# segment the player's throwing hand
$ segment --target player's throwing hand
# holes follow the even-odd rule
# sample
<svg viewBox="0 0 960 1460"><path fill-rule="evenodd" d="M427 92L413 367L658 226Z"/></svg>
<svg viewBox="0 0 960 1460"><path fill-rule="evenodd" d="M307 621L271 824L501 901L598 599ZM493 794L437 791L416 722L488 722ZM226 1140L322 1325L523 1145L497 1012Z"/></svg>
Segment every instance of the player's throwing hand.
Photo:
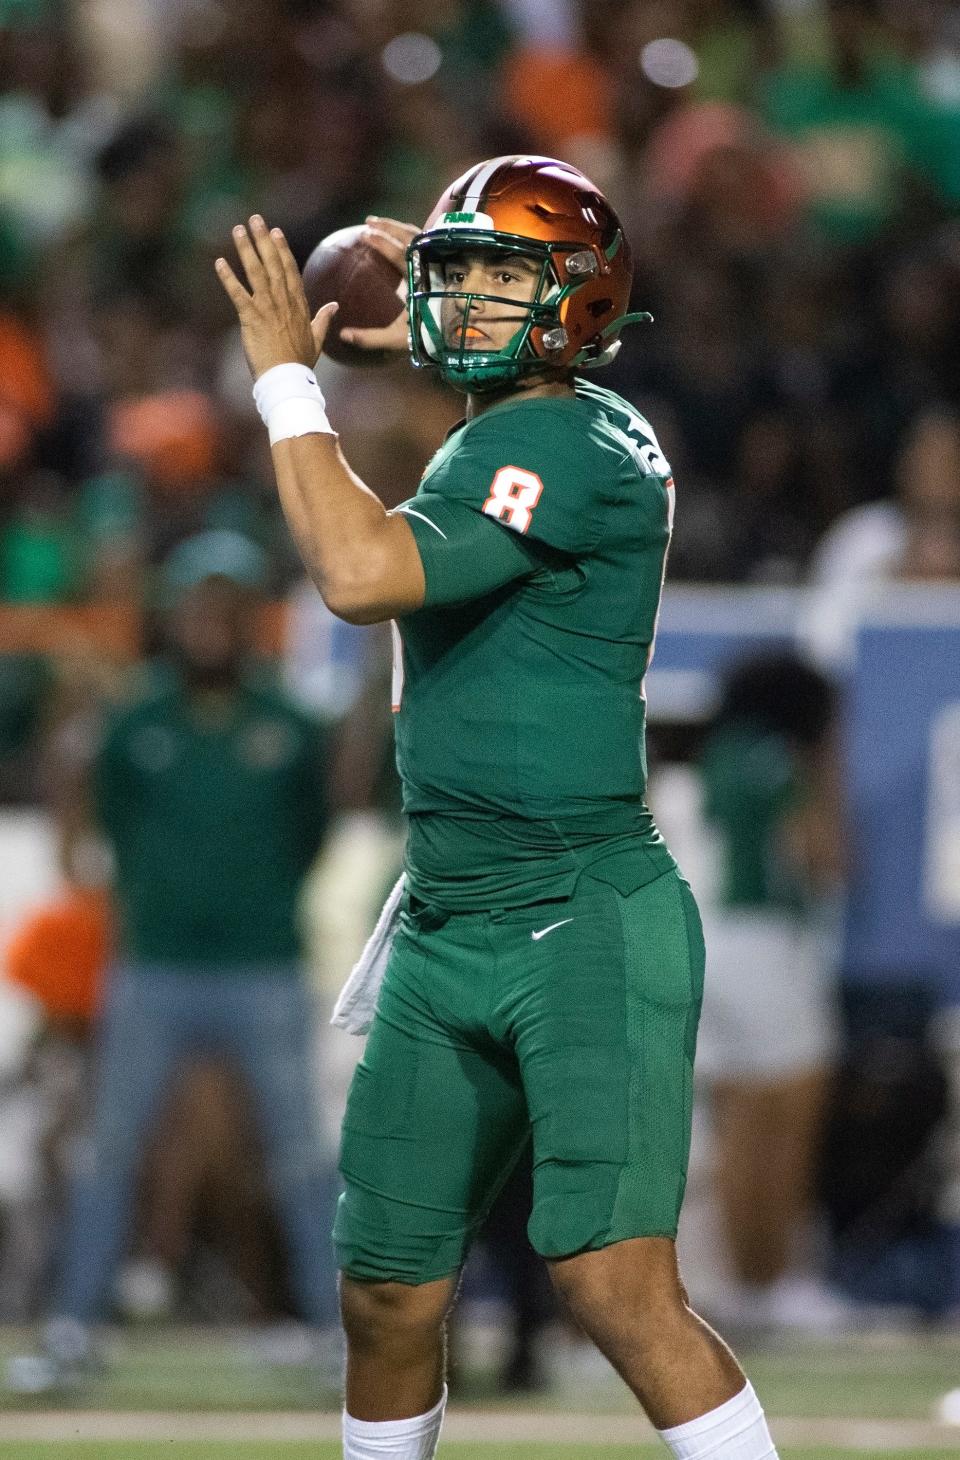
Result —
<svg viewBox="0 0 960 1460"><path fill-rule="evenodd" d="M256 214L249 219L249 227L237 224L232 234L248 282L245 288L225 258L216 259L215 270L238 315L243 346L254 380L275 365L296 361L313 368L321 352L329 323L338 306L334 303L325 304L311 320L299 270L280 228L269 229L261 216Z"/></svg>

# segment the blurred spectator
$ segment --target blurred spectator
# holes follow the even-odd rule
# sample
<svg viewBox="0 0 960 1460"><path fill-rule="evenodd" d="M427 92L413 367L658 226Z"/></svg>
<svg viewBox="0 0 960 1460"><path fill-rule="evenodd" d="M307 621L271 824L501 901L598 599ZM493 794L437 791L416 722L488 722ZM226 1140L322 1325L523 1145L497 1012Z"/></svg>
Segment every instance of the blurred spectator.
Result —
<svg viewBox="0 0 960 1460"><path fill-rule="evenodd" d="M287 632L283 671L286 690L305 710L327 723L338 721L352 709L363 686L369 651L370 630L348 624L331 614L311 581L304 578L291 592L288 599L286 620Z"/></svg>
<svg viewBox="0 0 960 1460"><path fill-rule="evenodd" d="M89 1148L81 1145L59 1276L41 1356L13 1361L10 1383L25 1389L49 1389L81 1378L93 1356L91 1327L101 1315L128 1234L132 1188L147 1132L179 1064L193 1053L214 1050L232 1061L248 1082L256 1107L269 1175L288 1241L291 1281L300 1315L322 1341L335 1322L336 1300L330 1236L334 1179L320 1133L312 1067L311 1011L299 964L296 906L301 884L321 841L325 812L323 746L311 722L249 673L250 617L265 571L260 550L233 534L213 533L189 540L168 560L163 575L170 657L131 703L118 709L88 768L77 766L64 787L64 813L74 832L67 845L68 862L79 856L84 798L114 853L120 943L103 1014L98 1082Z"/></svg>
<svg viewBox="0 0 960 1460"><path fill-rule="evenodd" d="M942 128L935 120L933 107L922 93L917 65L891 43L883 28L877 0L827 0L827 53L824 59L791 58L769 76L762 101L767 119L773 129L790 140L792 156L805 175L810 215L831 239L852 244L875 236L921 190L937 195L945 179L942 173Z"/></svg>
<svg viewBox="0 0 960 1460"><path fill-rule="evenodd" d="M802 638L818 663L834 673L844 673L852 663L857 628L863 615L881 602L884 586L894 581L960 583L960 413L951 406L934 405L916 415L896 463L897 500L859 506L838 519L821 540L811 565L810 592L801 628Z"/></svg>
<svg viewBox="0 0 960 1460"><path fill-rule="evenodd" d="M808 1251L814 1182L828 1083L839 1042L835 1004L836 952L825 937L822 919L839 894L843 844L832 733L833 703L827 681L792 656L750 661L731 672L718 718L699 760L705 788L705 814L718 835L722 870L719 904L704 914L708 969L698 1042L696 1073L707 1088L714 1135L713 1170L717 1203L734 1279L724 1319L746 1325L830 1327L840 1321L844 1307L816 1279Z"/></svg>
<svg viewBox="0 0 960 1460"><path fill-rule="evenodd" d="M110 918L106 900L100 891L76 888L35 909L15 929L5 949L5 969L10 985L28 994L36 1025L23 1051L23 1063L16 1078L2 1081L2 1125L16 1134L18 1150L11 1182L9 1152L5 1164L0 1231L0 1309L7 1320L22 1322L35 1314L49 1280L54 1244L54 1220L62 1209L64 1177L84 1108L90 1062L90 1030L99 999L110 942Z"/></svg>
<svg viewBox="0 0 960 1460"><path fill-rule="evenodd" d="M131 1256L118 1273L115 1289L116 1306L123 1317L139 1322L165 1320L178 1316L242 1323L292 1311L282 1230L278 1227L256 1117L247 1087L230 1065L209 1057L196 1060L182 1070L145 1150Z"/></svg>
<svg viewBox="0 0 960 1460"><path fill-rule="evenodd" d="M84 163L84 143L97 136L96 108L88 109L76 131L71 129L71 120L79 121L86 82L73 23L73 7L46 0L4 0L0 7L0 198L28 244L43 246L57 239L91 205L89 175Z"/></svg>
<svg viewBox="0 0 960 1460"><path fill-rule="evenodd" d="M117 470L102 473L83 482L77 492L75 519L85 594L92 602L134 603L139 596L141 571L145 548L145 505L143 484L133 472Z"/></svg>
<svg viewBox="0 0 960 1460"><path fill-rule="evenodd" d="M0 311L0 372L3 378L0 393L5 408L20 416L29 430L33 433L50 423L56 404L56 390L45 355L42 341L24 319L6 311Z"/></svg>
<svg viewBox="0 0 960 1460"><path fill-rule="evenodd" d="M692 38L700 66L694 86L698 98L734 102L751 103L754 98L757 74L762 74L773 66L782 47L776 24L776 5L773 0L698 0L688 8L693 30Z"/></svg>
<svg viewBox="0 0 960 1460"><path fill-rule="evenodd" d="M39 798L39 749L49 716L51 699L54 689L54 677L48 660L38 653L0 654L0 805L36 802Z"/></svg>
<svg viewBox="0 0 960 1460"><path fill-rule="evenodd" d="M176 311L189 286L185 239L182 226L184 194L183 163L179 136L163 122L148 116L127 121L100 151L95 164L101 194L85 240L85 267L95 298L130 291Z"/></svg>
<svg viewBox="0 0 960 1460"><path fill-rule="evenodd" d="M5 958L8 977L32 994L49 1017L84 1025L93 1019L100 1002L103 974L110 950L112 930L108 900L100 890L74 886L54 903L38 910L25 921L6 948Z"/></svg>
<svg viewBox="0 0 960 1460"><path fill-rule="evenodd" d="M254 535L271 555L270 586L286 589L297 570L272 494L268 454L254 440L231 375L223 373L236 337L210 264L234 221L256 206L285 228L301 260L324 233L373 211L422 218L443 177L492 151L555 150L597 173L625 214L637 257L636 304L653 308L657 323L623 352L608 381L665 421L683 498L671 568L675 578L797 581L819 535L845 508L891 494L891 461L909 420L930 398L957 399L960 290L950 218L957 210L958 44L948 8L848 0L791 8L763 0L614 0L600 7L581 0L403 0L377 7L337 0L313 8L286 0L227 6L136 0L137 27L118 22L129 8L108 1L83 7L11 2L0 7L0 288L0 358L14 350L0 394L0 473L8 508L33 469L56 471L69 495L131 466L138 484L125 529L86 540L89 500L66 528L80 537L75 596L135 595L144 567L194 530L222 525ZM190 473L203 490L170 497L151 480L158 454L118 448L201 400L219 436L216 470ZM390 457L397 374L351 371L339 394L356 398L369 452ZM163 459L174 462L180 449L168 432Z"/></svg>
<svg viewBox="0 0 960 1460"><path fill-rule="evenodd" d="M531 150L549 155L565 156L583 146L585 141L597 142L609 138L613 123L613 79L601 56L592 48L585 48L581 37L572 44L558 45L539 42L516 48L507 57L504 68L501 94L504 113L523 128L531 143ZM558 94L565 99L561 109L555 104Z"/></svg>
<svg viewBox="0 0 960 1460"><path fill-rule="evenodd" d="M113 452L138 464L149 479L161 489L174 492L213 475L217 465L218 429L215 413L210 401L200 393L181 391L120 402L116 406L109 424L110 444Z"/></svg>
<svg viewBox="0 0 960 1460"><path fill-rule="evenodd" d="M76 536L70 520L69 503L64 483L51 472L33 474L21 488L17 505L0 537L0 593L8 602L43 603L61 602L71 597L77 585Z"/></svg>
<svg viewBox="0 0 960 1460"><path fill-rule="evenodd" d="M532 1146L528 1144L490 1210L480 1234L481 1245L485 1250L508 1308L508 1344L501 1363L498 1387L508 1393L540 1390L546 1386L548 1376L543 1363L543 1338L546 1325L557 1318L556 1300L542 1261L530 1243L527 1228L533 1203ZM582 1335L570 1325L570 1346L582 1339ZM454 1316L453 1351L456 1356L456 1320Z"/></svg>

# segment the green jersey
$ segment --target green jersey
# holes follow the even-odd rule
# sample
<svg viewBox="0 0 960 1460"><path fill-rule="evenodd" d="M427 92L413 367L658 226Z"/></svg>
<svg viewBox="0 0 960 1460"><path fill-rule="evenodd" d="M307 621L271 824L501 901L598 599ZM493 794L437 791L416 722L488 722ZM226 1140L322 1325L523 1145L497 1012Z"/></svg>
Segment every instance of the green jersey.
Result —
<svg viewBox="0 0 960 1460"><path fill-rule="evenodd" d="M652 652L672 517L673 481L650 425L627 402L606 390L578 380L575 397L513 397L454 430L428 466L416 496L402 507L416 538L426 577L426 605L398 623L395 692L398 763L409 821L407 869L413 890L425 900L456 909L508 907L570 894L582 869L603 862L613 882L628 892L674 865L644 804L645 781L643 680Z"/></svg>
<svg viewBox="0 0 960 1460"><path fill-rule="evenodd" d="M113 716L94 767L95 810L114 852L123 952L138 962L209 968L290 964L298 957L297 902L303 879L318 849L325 821L324 756L318 727L280 695L253 685L242 685L222 720L204 725L197 718L184 691L176 683L145 695Z"/></svg>

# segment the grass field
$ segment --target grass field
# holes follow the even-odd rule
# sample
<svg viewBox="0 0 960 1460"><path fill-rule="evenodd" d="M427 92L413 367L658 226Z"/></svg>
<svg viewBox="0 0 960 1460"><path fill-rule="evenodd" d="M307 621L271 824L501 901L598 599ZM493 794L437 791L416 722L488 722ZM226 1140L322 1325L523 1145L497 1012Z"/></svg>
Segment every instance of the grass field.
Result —
<svg viewBox="0 0 960 1460"><path fill-rule="evenodd" d="M273 1442L261 1444L223 1444L199 1441L185 1444L148 1443L143 1445L121 1440L115 1443L66 1441L46 1443L0 1443L1 1460L341 1460L341 1449L337 1442ZM439 1454L446 1460L628 1460L666 1459L667 1451L662 1445L622 1446L570 1446L562 1444L527 1444L516 1446L444 1443ZM917 1450L913 1445L908 1449L861 1452L894 1460L957 1460L958 1447ZM780 1448L780 1460L847 1460L851 1452L821 1447Z"/></svg>
<svg viewBox="0 0 960 1460"><path fill-rule="evenodd" d="M66 1442L61 1444L0 1444L1 1460L99 1460L341 1460L340 1446L335 1443L285 1443L225 1445L203 1443L138 1445L123 1441L114 1444ZM441 1446L443 1460L521 1460L627 1460L628 1456L637 1460L665 1460L668 1451L660 1444L636 1448L620 1446L594 1447L548 1444L506 1448L487 1445L463 1445L455 1443ZM780 1450L781 1460L838 1460L835 1448L812 1448L786 1448ZM954 1447L922 1451L923 1460L957 1460L958 1450ZM915 1460L919 1452L912 1448L908 1450L883 1451L884 1460Z"/></svg>
<svg viewBox="0 0 960 1460"><path fill-rule="evenodd" d="M0 1460L332 1460L339 1460L339 1400L335 1391L321 1390L308 1367L270 1362L246 1335L217 1331L177 1330L151 1333L124 1333L109 1339L105 1372L56 1408L48 1399L14 1401L0 1393ZM782 1460L846 1460L855 1455L897 1460L960 1460L960 1430L934 1423L936 1402L946 1390L960 1387L960 1331L935 1335L903 1334L737 1347L768 1412ZM448 1416L440 1460L619 1460L666 1455L636 1411L631 1398L613 1376L566 1377L541 1395L499 1397L489 1371L475 1366L460 1375ZM29 1335L0 1331L0 1361L23 1348Z"/></svg>

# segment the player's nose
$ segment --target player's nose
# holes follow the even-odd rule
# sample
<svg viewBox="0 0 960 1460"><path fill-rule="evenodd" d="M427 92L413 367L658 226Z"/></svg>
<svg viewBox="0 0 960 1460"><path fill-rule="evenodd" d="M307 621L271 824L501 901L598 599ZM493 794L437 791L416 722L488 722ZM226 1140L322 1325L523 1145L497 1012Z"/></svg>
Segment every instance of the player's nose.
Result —
<svg viewBox="0 0 960 1460"><path fill-rule="evenodd" d="M456 319L458 324L467 318L473 319L486 313L487 302L481 298L473 297L468 299L464 298L455 301Z"/></svg>
<svg viewBox="0 0 960 1460"><path fill-rule="evenodd" d="M463 293L481 294L489 292L486 273L481 266L473 266L468 271L461 287Z"/></svg>

